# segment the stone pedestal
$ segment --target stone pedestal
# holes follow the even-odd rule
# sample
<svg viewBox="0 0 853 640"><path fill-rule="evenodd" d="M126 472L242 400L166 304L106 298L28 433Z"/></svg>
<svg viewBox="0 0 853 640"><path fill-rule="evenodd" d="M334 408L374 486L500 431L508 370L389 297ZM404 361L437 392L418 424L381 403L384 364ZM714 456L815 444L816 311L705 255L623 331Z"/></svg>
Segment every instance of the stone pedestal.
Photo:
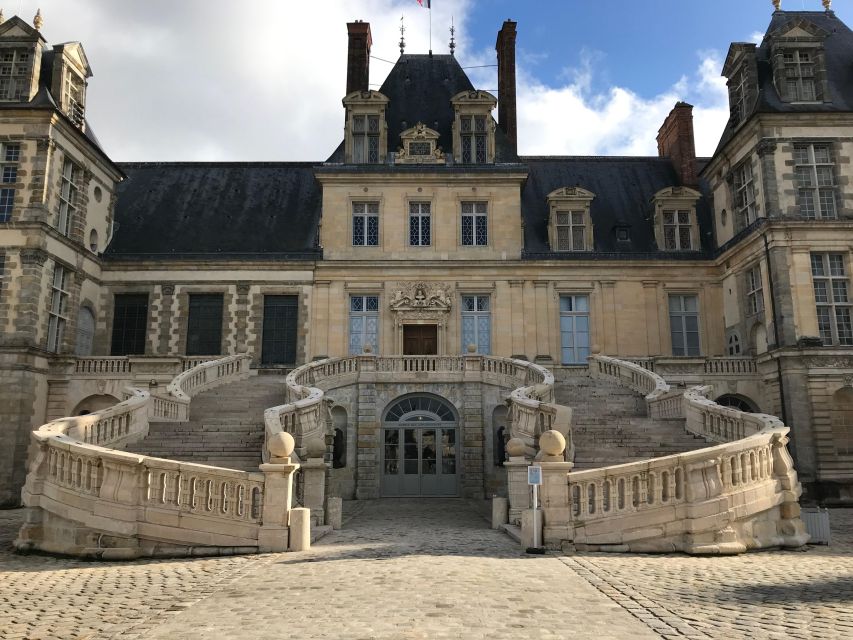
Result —
<svg viewBox="0 0 853 640"><path fill-rule="evenodd" d="M541 529L542 524L541 519L541 510L539 514L539 522L536 522L536 511L533 509L524 509L521 514L521 545L523 549L532 548L537 546L541 546L542 542ZM539 534L534 537L534 532L538 526Z"/></svg>
<svg viewBox="0 0 853 640"><path fill-rule="evenodd" d="M299 464L291 464L289 456L284 458L271 458L271 463L260 465L260 469L264 474L264 494L262 518L263 523L258 535L258 542L259 552L276 552L288 550L289 527L288 522L291 509L293 493L293 475L299 468Z"/></svg>
<svg viewBox="0 0 853 640"><path fill-rule="evenodd" d="M508 514L508 502L507 498L501 497L493 497L492 502L492 529L500 529L502 525L509 523Z"/></svg>
<svg viewBox="0 0 853 640"><path fill-rule="evenodd" d="M303 506L310 509L312 523L319 526L325 524L325 494L327 465L322 457L308 459L301 467L304 485Z"/></svg>
<svg viewBox="0 0 853 640"><path fill-rule="evenodd" d="M538 463L542 470L542 484L539 490L539 497L543 514L543 538L545 546L559 548L562 542L572 540L571 521L571 508L567 475L574 466L572 462L554 461L542 461Z"/></svg>
<svg viewBox="0 0 853 640"><path fill-rule="evenodd" d="M339 497L330 497L327 499L326 514L326 524L330 525L335 530L341 529L342 525L342 499Z"/></svg>
<svg viewBox="0 0 853 640"><path fill-rule="evenodd" d="M311 513L309 509L305 508L295 508L290 510L289 524L290 528L290 539L288 549L290 551L302 551L310 549L311 540Z"/></svg>
<svg viewBox="0 0 853 640"><path fill-rule="evenodd" d="M522 511L529 508L531 504L530 488L527 482L527 469L531 462L523 456L513 456L504 464L507 474L508 508L508 515L509 523L517 525L520 521Z"/></svg>

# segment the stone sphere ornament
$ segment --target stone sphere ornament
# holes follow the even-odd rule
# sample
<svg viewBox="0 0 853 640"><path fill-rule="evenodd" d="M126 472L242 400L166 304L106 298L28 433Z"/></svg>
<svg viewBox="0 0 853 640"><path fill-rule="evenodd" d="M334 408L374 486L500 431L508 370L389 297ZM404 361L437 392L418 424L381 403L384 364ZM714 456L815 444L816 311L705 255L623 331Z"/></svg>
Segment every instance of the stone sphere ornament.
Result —
<svg viewBox="0 0 853 640"><path fill-rule="evenodd" d="M554 456L559 456L565 451L566 445L566 439L560 432L553 430L549 430L540 435L539 442L540 449L545 455Z"/></svg>
<svg viewBox="0 0 853 640"><path fill-rule="evenodd" d="M272 457L283 458L289 457L293 452L295 448L295 441L292 435L286 432L282 432L271 436L268 442L268 448Z"/></svg>
<svg viewBox="0 0 853 640"><path fill-rule="evenodd" d="M317 439L313 439L306 444L306 451L309 458L322 458L326 452L326 446L324 440L318 437Z"/></svg>
<svg viewBox="0 0 853 640"><path fill-rule="evenodd" d="M522 439L516 438L511 438L507 443L505 449L507 453L510 457L519 457L524 455L526 449L525 444Z"/></svg>

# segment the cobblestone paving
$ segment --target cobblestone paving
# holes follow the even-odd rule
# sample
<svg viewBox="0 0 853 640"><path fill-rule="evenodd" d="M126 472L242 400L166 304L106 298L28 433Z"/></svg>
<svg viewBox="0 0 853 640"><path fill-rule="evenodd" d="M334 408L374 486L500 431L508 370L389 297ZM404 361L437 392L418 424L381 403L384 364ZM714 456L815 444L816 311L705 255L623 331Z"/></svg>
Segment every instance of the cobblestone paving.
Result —
<svg viewBox="0 0 853 640"><path fill-rule="evenodd" d="M853 636L853 509L836 509L831 512L833 546L811 546L802 551L759 552L737 556L708 558L679 555L579 554L561 559L573 570L664 637L789 640L793 639L850 640Z"/></svg>

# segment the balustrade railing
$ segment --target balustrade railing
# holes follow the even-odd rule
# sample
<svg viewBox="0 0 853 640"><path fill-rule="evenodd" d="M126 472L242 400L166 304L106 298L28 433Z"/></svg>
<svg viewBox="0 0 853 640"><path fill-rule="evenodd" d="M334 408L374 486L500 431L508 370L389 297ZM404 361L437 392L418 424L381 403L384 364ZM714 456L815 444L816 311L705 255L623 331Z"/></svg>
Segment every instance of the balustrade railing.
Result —
<svg viewBox="0 0 853 640"><path fill-rule="evenodd" d="M74 374L103 375L123 375L132 373L132 363L129 357L123 356L116 357L78 357L75 362Z"/></svg>

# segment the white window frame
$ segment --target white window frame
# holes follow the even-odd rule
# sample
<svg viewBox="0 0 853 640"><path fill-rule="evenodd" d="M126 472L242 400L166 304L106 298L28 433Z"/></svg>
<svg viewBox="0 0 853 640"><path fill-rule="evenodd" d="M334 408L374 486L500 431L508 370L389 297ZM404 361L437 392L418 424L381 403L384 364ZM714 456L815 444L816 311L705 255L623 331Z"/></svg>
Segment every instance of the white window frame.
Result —
<svg viewBox="0 0 853 640"><path fill-rule="evenodd" d="M365 345L370 343L373 353L377 353L379 348L380 316L380 297L376 294L350 294L349 299L348 330L350 355L360 355L363 351ZM354 333L353 326L355 318L359 320L361 328L359 333ZM371 320L375 322L375 332L368 331L368 326ZM372 338L373 343L365 342Z"/></svg>
<svg viewBox="0 0 853 640"><path fill-rule="evenodd" d="M489 116L482 114L461 114L460 119L460 130L461 152L460 159L462 164L486 164L489 156L489 121ZM479 124L482 128L478 129Z"/></svg>
<svg viewBox="0 0 853 640"><path fill-rule="evenodd" d="M431 239L432 233L432 205L431 201L419 200L412 200L407 203L408 209L408 244L412 247L428 247L432 245Z"/></svg>
<svg viewBox="0 0 853 640"><path fill-rule="evenodd" d="M754 175L751 158L747 158L732 171L732 192L737 230L744 229L756 221L757 213Z"/></svg>
<svg viewBox="0 0 853 640"><path fill-rule="evenodd" d="M64 335L68 319L68 310L70 295L68 287L70 276L70 272L59 264L55 264L51 285L51 300L48 312L49 318L48 327L47 350L58 353L63 345Z"/></svg>
<svg viewBox="0 0 853 640"><path fill-rule="evenodd" d="M351 236L352 246L379 246L379 211L380 205L379 201L353 201L351 205L352 216L351 217ZM357 243L356 230L357 221L360 221L362 233L361 241ZM371 221L375 228L375 235L371 235L370 230Z"/></svg>
<svg viewBox="0 0 853 640"><path fill-rule="evenodd" d="M460 241L462 246L488 246L489 242L488 217L488 201L461 201L460 235ZM471 228L466 236L466 224Z"/></svg>
<svg viewBox="0 0 853 640"><path fill-rule="evenodd" d="M818 102L817 62L815 52L807 49L785 49L782 54L783 64L783 81L785 85L782 90L788 102L805 102L809 103ZM802 59L804 55L809 57L806 61Z"/></svg>
<svg viewBox="0 0 853 640"><path fill-rule="evenodd" d="M853 345L853 311L849 291L849 279L847 273L846 254L840 252L810 253L812 278L815 298L817 320L820 336L826 346L838 345L847 346Z"/></svg>
<svg viewBox="0 0 853 640"><path fill-rule="evenodd" d="M746 118L746 112L748 77L747 65L743 62L733 78L731 98L731 112L736 123L741 124Z"/></svg>
<svg viewBox="0 0 853 640"><path fill-rule="evenodd" d="M555 217L555 227L556 251L562 252L581 251L588 251L587 242L587 216L584 210L557 209L554 213ZM579 238L581 246L575 246ZM561 237L561 231L563 231L565 237Z"/></svg>
<svg viewBox="0 0 853 640"><path fill-rule="evenodd" d="M586 293L559 293L558 307L560 320L559 324L560 342L560 362L564 365L582 365L587 364L587 358L591 352L590 347L592 340L590 308L590 295ZM586 317L586 331L578 331L578 317ZM570 332L563 330L563 321L566 317L572 319L572 328ZM572 333L572 343L569 347L564 344L563 337L564 333ZM586 333L586 346L578 345L578 335ZM567 349L572 353L570 358L564 358L564 353ZM563 300L569 300L569 309L564 309ZM583 299L585 304L581 305L577 304L579 299ZM585 306L585 309L578 310L578 306Z"/></svg>
<svg viewBox="0 0 853 640"><path fill-rule="evenodd" d="M795 185L797 192L797 205L800 215L810 219L836 219L838 214L837 209L836 184L834 179L835 171L831 145L827 143L796 143L794 147ZM811 212L808 206L809 199L812 206ZM825 153L818 154L818 150Z"/></svg>
<svg viewBox="0 0 853 640"><path fill-rule="evenodd" d="M747 308L750 315L754 315L764 311L763 283L760 265L756 265L746 271Z"/></svg>
<svg viewBox="0 0 853 640"><path fill-rule="evenodd" d="M693 235L693 227L691 211L686 209L664 209L662 213L663 234L664 242L664 250L671 251L689 251L694 250L692 237Z"/></svg>
<svg viewBox="0 0 853 640"><path fill-rule="evenodd" d="M17 142L13 143L3 143L0 147L0 222L5 222L10 220L14 211L14 202L16 194L15 185L19 182L18 169L20 160L21 144Z"/></svg>
<svg viewBox="0 0 853 640"><path fill-rule="evenodd" d="M699 301L697 293L671 293L668 300L668 310L670 321L670 328L671 344L673 356L679 357L683 356L690 357L696 357L701 356L701 331ZM695 318L696 331L688 331L688 318ZM689 298L695 302L695 309L689 309L686 302ZM695 334L696 338L695 345L690 345L689 334ZM673 309L673 301L678 301L677 309Z"/></svg>
<svg viewBox="0 0 853 640"><path fill-rule="evenodd" d="M382 119L379 114L371 114L357 113L352 115L352 127L353 163L360 164L380 164L381 152L381 137ZM371 156L371 141L375 146L375 156ZM375 122L375 129L371 130L371 124Z"/></svg>
<svg viewBox="0 0 853 640"><path fill-rule="evenodd" d="M460 312L461 316L460 337L462 353L467 353L469 343L476 346L476 353L483 355L491 353L491 297L486 294L466 294L461 297ZM473 323L473 341L467 340L465 327L466 323ZM485 320L484 326L480 325Z"/></svg>
<svg viewBox="0 0 853 640"><path fill-rule="evenodd" d="M28 100L32 82L33 52L27 48L17 48L7 49L3 48L0 52L0 101L20 102Z"/></svg>
<svg viewBox="0 0 853 640"><path fill-rule="evenodd" d="M73 226L74 219L77 214L77 200L79 192L78 184L80 169L72 160L66 157L63 162L59 198L59 209L57 223L57 228L62 235L70 237Z"/></svg>

